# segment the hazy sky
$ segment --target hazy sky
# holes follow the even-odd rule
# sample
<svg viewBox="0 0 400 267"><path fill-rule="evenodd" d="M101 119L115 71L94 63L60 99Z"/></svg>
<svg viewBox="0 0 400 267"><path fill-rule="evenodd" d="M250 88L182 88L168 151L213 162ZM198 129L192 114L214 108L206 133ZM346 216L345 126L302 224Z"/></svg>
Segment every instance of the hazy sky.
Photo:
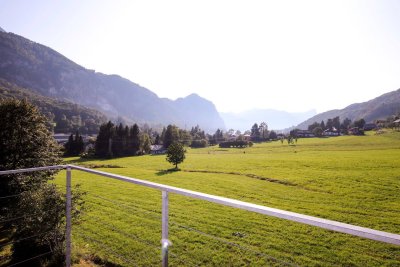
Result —
<svg viewBox="0 0 400 267"><path fill-rule="evenodd" d="M247 0L157 1L145 0L141 1L59 0L0 0L0 27L52 48L84 67L108 74L119 74L151 90L161 97L175 98L182 97L194 92L214 102L219 111L237 111L253 108L270 108L291 111L302 111L315 109L319 112L335 108L342 108L352 103L365 101L400 87L400 0L343 0L289 1Z"/></svg>

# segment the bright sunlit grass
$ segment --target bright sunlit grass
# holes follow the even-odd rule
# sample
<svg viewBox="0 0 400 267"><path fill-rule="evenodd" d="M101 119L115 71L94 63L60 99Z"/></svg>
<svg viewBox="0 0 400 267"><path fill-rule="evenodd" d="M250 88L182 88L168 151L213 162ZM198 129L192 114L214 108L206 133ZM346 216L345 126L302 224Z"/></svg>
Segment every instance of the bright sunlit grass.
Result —
<svg viewBox="0 0 400 267"><path fill-rule="evenodd" d="M200 149L188 149L187 157L179 172L165 172L172 167L165 159L165 155L133 157L105 160L80 161L75 158L66 159L67 163L83 165L114 165L122 168L99 168L105 171L202 192L241 200L272 207L395 233L400 233L400 133L394 132L381 135L351 136L317 139L300 139L296 145L277 142L258 144L246 149L222 149L215 147ZM255 266L292 264L296 265L319 266L341 265L346 266L400 266L400 247L303 225L171 194L170 199L170 238L172 242L170 261L172 266L204 265L217 266ZM126 266L137 265L141 266L160 265L161 215L161 192L154 190L76 171L73 171L73 184L79 183L86 192L87 210L82 224L73 227L75 251L84 251L106 262L112 262ZM62 186L65 182L65 172L58 174L57 182Z"/></svg>

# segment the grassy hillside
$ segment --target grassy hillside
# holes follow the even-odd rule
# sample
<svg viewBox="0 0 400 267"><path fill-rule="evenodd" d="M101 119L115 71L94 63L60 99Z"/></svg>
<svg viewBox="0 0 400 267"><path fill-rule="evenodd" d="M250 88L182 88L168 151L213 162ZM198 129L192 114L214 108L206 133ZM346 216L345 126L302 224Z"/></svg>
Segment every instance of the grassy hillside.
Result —
<svg viewBox="0 0 400 267"><path fill-rule="evenodd" d="M216 147L201 149L188 149L187 158L180 172L167 172L172 166L165 161L165 156L148 156L84 162L74 159L66 159L69 163L101 167L115 167L99 169L110 172L264 205L395 233L399 233L400 225L400 133L396 132L381 135L353 136L319 139L300 139L296 147L278 142L258 145L244 149L220 149ZM170 238L173 243L170 262L172 266L262 266L266 265L337 266L400 266L400 247L333 232L282 220L175 195L170 195ZM99 262L111 262L125 266L139 266L160 265L159 249L161 234L161 192L79 172L73 170L73 183L80 183L87 192L86 198L88 210L84 213L84 223L73 227L74 250L76 254L91 255L91 260ZM57 182L63 188L65 173L60 173Z"/></svg>

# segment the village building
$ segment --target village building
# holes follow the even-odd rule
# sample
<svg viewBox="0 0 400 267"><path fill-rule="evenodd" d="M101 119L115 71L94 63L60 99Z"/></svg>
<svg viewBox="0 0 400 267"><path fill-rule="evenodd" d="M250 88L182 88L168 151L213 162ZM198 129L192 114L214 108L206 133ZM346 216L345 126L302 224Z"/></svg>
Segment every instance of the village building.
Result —
<svg viewBox="0 0 400 267"><path fill-rule="evenodd" d="M332 129L328 129L323 132L323 136L340 136L340 132L334 127L330 128Z"/></svg>
<svg viewBox="0 0 400 267"><path fill-rule="evenodd" d="M243 140L246 141L250 141L251 139L251 135L247 134L244 134L243 136Z"/></svg>
<svg viewBox="0 0 400 267"><path fill-rule="evenodd" d="M308 138L315 137L314 133L310 132L312 131L306 130L297 130L296 134L298 138L299 137L304 138Z"/></svg>
<svg viewBox="0 0 400 267"><path fill-rule="evenodd" d="M150 147L150 151L151 155L158 155L165 154L167 150L166 149L163 145L151 145Z"/></svg>
<svg viewBox="0 0 400 267"><path fill-rule="evenodd" d="M365 132L366 131L375 130L377 127L378 126L374 123L368 123L366 124L365 124L363 128Z"/></svg>
<svg viewBox="0 0 400 267"><path fill-rule="evenodd" d="M58 133L54 133L53 136L57 143L59 144L63 144L67 143L69 138L70 134Z"/></svg>

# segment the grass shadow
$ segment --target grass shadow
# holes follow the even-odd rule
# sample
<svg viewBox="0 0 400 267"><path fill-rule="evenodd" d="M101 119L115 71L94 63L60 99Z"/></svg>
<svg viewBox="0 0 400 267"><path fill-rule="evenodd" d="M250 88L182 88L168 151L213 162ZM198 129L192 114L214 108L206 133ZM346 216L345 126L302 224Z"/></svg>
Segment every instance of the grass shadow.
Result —
<svg viewBox="0 0 400 267"><path fill-rule="evenodd" d="M174 168L170 168L172 169L163 170L159 170L156 174L157 176L161 176L176 172L181 171L181 169L177 168L178 169Z"/></svg>

